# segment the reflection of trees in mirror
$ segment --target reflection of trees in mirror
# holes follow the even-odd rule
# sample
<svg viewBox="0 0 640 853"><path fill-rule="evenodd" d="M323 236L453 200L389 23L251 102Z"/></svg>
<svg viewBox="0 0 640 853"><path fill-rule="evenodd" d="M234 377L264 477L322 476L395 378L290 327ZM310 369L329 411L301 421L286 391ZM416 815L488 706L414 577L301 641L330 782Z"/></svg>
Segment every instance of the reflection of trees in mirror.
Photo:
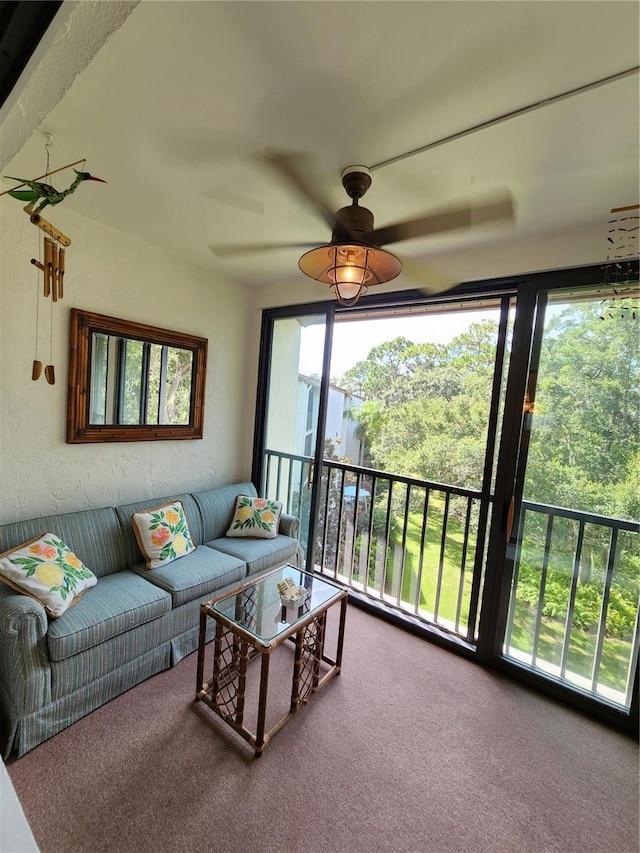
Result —
<svg viewBox="0 0 640 853"><path fill-rule="evenodd" d="M193 353L189 350L146 342L141 340L113 336L93 335L97 344L98 337L105 357L99 361L94 360L92 379L95 400L100 402L101 408L96 410L95 423L106 423L132 425L185 425L189 423L193 367ZM113 382L108 381L108 372L102 364L112 364L117 380Z"/></svg>
<svg viewBox="0 0 640 853"><path fill-rule="evenodd" d="M141 423L140 416L141 384L142 380L142 363L143 341L123 340L124 363L122 368L124 379L122 414L116 419L116 423L137 424Z"/></svg>
<svg viewBox="0 0 640 853"><path fill-rule="evenodd" d="M189 420L189 412L193 358L190 351L176 348L153 345L150 369L149 393L149 405L147 415L147 423L180 424L187 424ZM164 386L161 386L163 358L166 350L166 371L164 377Z"/></svg>
<svg viewBox="0 0 640 853"><path fill-rule="evenodd" d="M200 439L203 434L208 342L205 338L99 314L72 309L70 327L69 391L67 405L67 442L72 444L94 442Z"/></svg>

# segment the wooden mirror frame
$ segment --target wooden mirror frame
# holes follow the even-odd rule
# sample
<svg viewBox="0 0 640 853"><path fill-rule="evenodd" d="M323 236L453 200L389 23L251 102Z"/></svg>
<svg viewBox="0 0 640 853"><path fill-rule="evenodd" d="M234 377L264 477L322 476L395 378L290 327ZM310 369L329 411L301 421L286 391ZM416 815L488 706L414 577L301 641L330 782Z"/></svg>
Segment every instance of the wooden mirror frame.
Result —
<svg viewBox="0 0 640 853"><path fill-rule="evenodd" d="M67 413L67 443L99 443L129 441L192 439L201 439L203 435L204 407L208 340L204 338L72 308L70 322L70 338ZM185 425L93 425L89 423L89 408L91 373L91 339L95 332L190 350L193 354L193 366L189 423Z"/></svg>

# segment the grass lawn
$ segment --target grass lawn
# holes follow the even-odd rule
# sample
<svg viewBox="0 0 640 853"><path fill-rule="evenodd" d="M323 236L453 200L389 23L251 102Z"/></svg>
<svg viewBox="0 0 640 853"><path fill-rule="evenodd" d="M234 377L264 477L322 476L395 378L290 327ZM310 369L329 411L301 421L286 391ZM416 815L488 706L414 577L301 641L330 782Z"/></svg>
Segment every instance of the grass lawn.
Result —
<svg viewBox="0 0 640 853"><path fill-rule="evenodd" d="M409 514L402 580L401 602L404 608L413 611L418 600L422 615L433 618L437 607L438 622L455 624L460 592L464 542L464 524L453 518L449 519L438 597L443 510L444 501L432 499L429 512L423 557L419 597L416 593L420 568L420 547L422 531L422 513L416 511ZM465 560L458 626L459 632L464 636L468 620L468 610L471 591L473 564L475 553L475 537L471 535ZM392 545L387 556L385 574L385 592L397 598L400 574L402 570L402 541L401 536ZM376 557L372 555L369 588L380 593L383 571L381 547ZM397 518L398 526L402 527L403 519ZM366 542L360 546L366 549Z"/></svg>
<svg viewBox="0 0 640 853"><path fill-rule="evenodd" d="M438 619L455 624L462 577L462 596L459 618L460 629L463 634L468 622L468 612L475 552L475 537L470 541L466 555L463 575L464 524L451 517L448 523L438 602ZM420 609L434 615L438 590L442 528L442 505L434 501L429 513L423 558L420 597ZM402 599L415 601L417 579L419 566L422 517L421 513L411 513L408 525Z"/></svg>

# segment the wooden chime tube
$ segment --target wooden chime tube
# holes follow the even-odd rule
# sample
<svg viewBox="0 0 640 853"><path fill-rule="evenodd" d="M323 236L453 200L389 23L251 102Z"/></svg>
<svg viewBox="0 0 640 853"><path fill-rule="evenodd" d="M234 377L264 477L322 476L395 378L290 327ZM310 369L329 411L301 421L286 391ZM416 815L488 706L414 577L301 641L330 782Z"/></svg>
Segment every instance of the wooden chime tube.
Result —
<svg viewBox="0 0 640 853"><path fill-rule="evenodd" d="M52 256L53 243L50 238L44 238L44 298L50 297L51 291Z"/></svg>
<svg viewBox="0 0 640 853"><path fill-rule="evenodd" d="M53 242L52 245L52 271L51 282L52 300L54 303L58 301L58 285L59 277L58 254L58 248L57 243Z"/></svg>
<svg viewBox="0 0 640 853"><path fill-rule="evenodd" d="M64 294L63 281L65 269L65 249L60 246L58 254L58 283L57 290L59 299L62 299Z"/></svg>

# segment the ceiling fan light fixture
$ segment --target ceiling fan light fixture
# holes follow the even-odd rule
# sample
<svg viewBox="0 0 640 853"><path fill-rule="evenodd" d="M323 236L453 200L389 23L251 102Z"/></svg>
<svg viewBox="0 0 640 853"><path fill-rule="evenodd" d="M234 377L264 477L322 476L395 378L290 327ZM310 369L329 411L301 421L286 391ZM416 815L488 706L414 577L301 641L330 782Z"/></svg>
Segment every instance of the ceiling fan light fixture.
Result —
<svg viewBox="0 0 640 853"><path fill-rule="evenodd" d="M329 285L339 303L348 307L353 306L367 290L369 285L381 284L396 278L402 270L401 261L394 255L382 249L370 247L364 244L340 242L314 249L306 253L300 258L299 267L303 273L315 280Z"/></svg>

